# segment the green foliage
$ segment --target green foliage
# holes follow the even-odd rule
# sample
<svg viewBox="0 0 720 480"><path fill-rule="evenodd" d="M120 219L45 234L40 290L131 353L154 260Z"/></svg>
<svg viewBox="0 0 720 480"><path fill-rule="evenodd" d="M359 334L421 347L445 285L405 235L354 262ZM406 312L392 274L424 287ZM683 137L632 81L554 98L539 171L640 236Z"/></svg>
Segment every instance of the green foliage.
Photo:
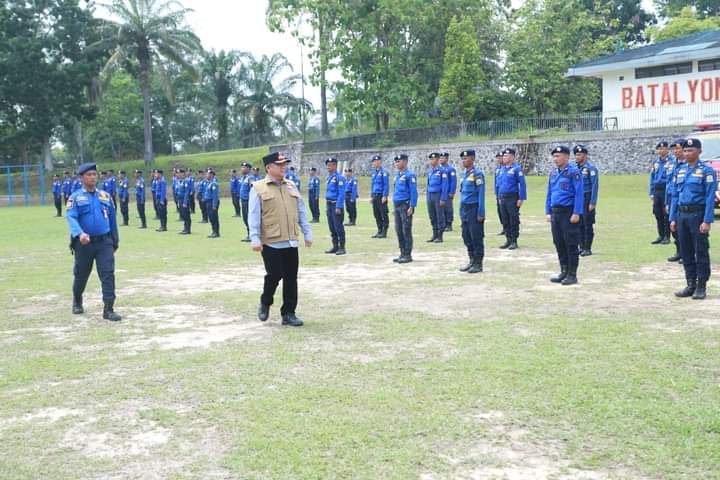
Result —
<svg viewBox="0 0 720 480"><path fill-rule="evenodd" d="M716 0L654 0L654 3L659 12L665 17L676 17L685 7L692 7L697 11L700 18L707 18L720 16L720 3Z"/></svg>
<svg viewBox="0 0 720 480"><path fill-rule="evenodd" d="M652 27L647 31L653 42L657 42L685 36L690 34L713 29L720 29L720 17L712 17L702 18L693 7L685 7L675 16L673 16L667 24L661 27Z"/></svg>

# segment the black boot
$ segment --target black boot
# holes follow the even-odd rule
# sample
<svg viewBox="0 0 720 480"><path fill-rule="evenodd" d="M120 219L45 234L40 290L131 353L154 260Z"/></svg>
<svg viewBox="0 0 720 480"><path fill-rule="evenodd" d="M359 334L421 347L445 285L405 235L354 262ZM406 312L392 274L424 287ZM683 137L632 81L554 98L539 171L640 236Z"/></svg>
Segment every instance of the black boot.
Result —
<svg viewBox="0 0 720 480"><path fill-rule="evenodd" d="M444 230L439 230L439 231L435 239L434 238L434 243L443 243L443 234Z"/></svg>
<svg viewBox="0 0 720 480"><path fill-rule="evenodd" d="M501 249L505 249L509 248L512 243L511 239L506 237L506 240L504 244L499 247Z"/></svg>
<svg viewBox="0 0 720 480"><path fill-rule="evenodd" d="M411 254L411 251L405 251L404 255L399 258L397 263L400 264L404 264L409 263L413 261Z"/></svg>
<svg viewBox="0 0 720 480"><path fill-rule="evenodd" d="M671 243L670 238L666 236L665 238L664 236L660 243L664 245L670 244Z"/></svg>
<svg viewBox="0 0 720 480"><path fill-rule="evenodd" d="M695 279L689 280L688 278L687 282L687 286L683 290L675 292L675 296L679 298L685 298L692 297L695 293L697 286Z"/></svg>
<svg viewBox="0 0 720 480"><path fill-rule="evenodd" d="M345 247L345 242L340 242L340 244L336 252L334 253L337 255L344 255L347 253Z"/></svg>
<svg viewBox="0 0 720 480"><path fill-rule="evenodd" d="M452 224L453 223L448 223L445 229L445 232L451 232L453 231Z"/></svg>
<svg viewBox="0 0 720 480"><path fill-rule="evenodd" d="M83 306L82 303L82 297L74 297L73 301L72 312L74 314L83 314L84 312Z"/></svg>
<svg viewBox="0 0 720 480"><path fill-rule="evenodd" d="M380 232L379 230L378 232L371 237L371 238L375 239L379 238Z"/></svg>
<svg viewBox="0 0 720 480"><path fill-rule="evenodd" d="M437 237L437 231L435 230L433 230L433 234L431 239L426 240L426 243L434 243Z"/></svg>
<svg viewBox="0 0 720 480"><path fill-rule="evenodd" d="M660 244L663 240L663 238L664 237L660 236L655 239L655 240L650 243L654 245Z"/></svg>
<svg viewBox="0 0 720 480"><path fill-rule="evenodd" d="M103 319L111 321L120 321L122 317L113 311L114 302L110 301L111 302L105 302L104 306L103 315Z"/></svg>
<svg viewBox="0 0 720 480"><path fill-rule="evenodd" d="M551 278L550 281L554 283L561 283L566 277L568 273L567 269L567 265L561 265L561 271L558 275Z"/></svg>
<svg viewBox="0 0 720 480"><path fill-rule="evenodd" d="M692 297L695 300L702 300L706 298L706 280L698 280L696 289Z"/></svg>
<svg viewBox="0 0 720 480"><path fill-rule="evenodd" d="M336 254L338 250L338 244L335 242L333 242L333 247L330 249L325 251L324 253L329 254Z"/></svg>
<svg viewBox="0 0 720 480"><path fill-rule="evenodd" d="M394 261L392 262L399 263L400 259L404 258L405 256L405 250L401 248L400 255L392 260Z"/></svg>
<svg viewBox="0 0 720 480"><path fill-rule="evenodd" d="M219 238L220 235L217 232L213 231L209 236L208 234L208 238Z"/></svg>
<svg viewBox="0 0 720 480"><path fill-rule="evenodd" d="M518 245L516 240L512 240L510 244L507 248L509 250L514 250L518 248Z"/></svg>
<svg viewBox="0 0 720 480"><path fill-rule="evenodd" d="M466 272L470 270L474 264L475 260L475 258L471 256L469 256L469 260L468 264L460 268L459 267L459 271L464 272Z"/></svg>
<svg viewBox="0 0 720 480"><path fill-rule="evenodd" d="M286 314L282 315L282 325L286 326L299 327L304 325L303 321L298 318L294 313L290 313L292 314Z"/></svg>
<svg viewBox="0 0 720 480"><path fill-rule="evenodd" d="M479 273L483 271L483 257L481 256L477 256L479 257L474 257L474 261L470 268L466 272L472 274L476 273Z"/></svg>
<svg viewBox="0 0 720 480"><path fill-rule="evenodd" d="M386 228L384 228L379 234L377 238L382 239L387 238L387 233L388 229Z"/></svg>
<svg viewBox="0 0 720 480"><path fill-rule="evenodd" d="M682 257L681 257L678 246L676 244L676 250L675 254L667 258L667 261L670 262L676 262L680 261Z"/></svg>
<svg viewBox="0 0 720 480"><path fill-rule="evenodd" d="M561 285L565 286L577 284L578 283L577 276L577 265L573 268L568 270L567 274L563 280L561 281Z"/></svg>
<svg viewBox="0 0 720 480"><path fill-rule="evenodd" d="M263 322L267 321L267 320L269 316L269 311L270 307L269 305L265 305L261 302L258 307L258 319Z"/></svg>

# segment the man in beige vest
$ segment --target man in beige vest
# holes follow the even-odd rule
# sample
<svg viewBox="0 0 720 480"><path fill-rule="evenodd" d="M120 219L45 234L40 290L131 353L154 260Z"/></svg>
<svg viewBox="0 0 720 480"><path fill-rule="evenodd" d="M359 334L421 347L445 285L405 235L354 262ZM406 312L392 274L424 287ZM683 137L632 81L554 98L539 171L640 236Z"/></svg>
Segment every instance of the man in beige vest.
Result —
<svg viewBox="0 0 720 480"><path fill-rule="evenodd" d="M299 234L302 230L306 247L311 247L313 239L303 200L294 182L285 178L287 165L290 161L281 153L273 153L262 158L268 175L264 178L254 182L250 191L249 206L249 226L252 249L262 254L266 272L263 291L258 310L258 320L267 321L270 307L273 303L273 297L279 282L283 280L283 304L281 308L282 325L300 327L304 324L296 315L296 310L298 294L297 279L299 263L298 246Z"/></svg>

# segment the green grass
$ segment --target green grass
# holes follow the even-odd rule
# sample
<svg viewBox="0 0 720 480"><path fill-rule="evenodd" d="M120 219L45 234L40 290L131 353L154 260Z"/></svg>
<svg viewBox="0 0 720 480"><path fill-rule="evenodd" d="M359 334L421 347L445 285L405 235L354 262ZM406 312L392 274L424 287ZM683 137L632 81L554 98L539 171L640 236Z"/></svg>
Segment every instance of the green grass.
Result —
<svg viewBox="0 0 720 480"><path fill-rule="evenodd" d="M537 465L538 458L558 467L555 477L568 468L605 472L612 478L720 479L720 332L718 291L712 281L707 302L679 301L671 293L683 283L681 269L663 260L673 250L648 244L656 236L644 176L602 177L595 256L581 260L580 286L567 289L549 284L547 277L557 268L543 209L545 178L529 178L530 198L522 212L521 250L501 253L494 209L488 208L486 272L475 276L455 272L465 255L457 228L442 246L423 243L430 233L425 207L421 204L415 221L416 263L399 267L388 260L398 252L395 240L370 240L374 230L368 201L361 201L358 227L348 228L348 257L323 255L328 245L326 224L315 225L316 245L302 251L300 315L307 321L303 329L290 330L277 327L277 303L269 325L261 325L254 318L262 271L260 259L242 242L243 228L225 198L221 203L221 240L207 240L208 226L195 223L192 237L177 236L181 224L171 217L169 234L123 227L117 259L118 311L126 317L120 324L105 324L99 317L99 284L94 276L88 285L86 315L69 314L72 259L68 250L65 219L53 219L51 206L0 210L0 401L0 478L293 478L436 478L490 478L487 467L506 468ZM249 334L203 346L170 350L139 344L185 333L202 336L216 327L248 329ZM41 414L53 407L77 412L53 419ZM503 418L495 423L477 419L488 412L502 412ZM514 448L518 461L497 453ZM527 433L513 441L507 440L519 429Z"/></svg>

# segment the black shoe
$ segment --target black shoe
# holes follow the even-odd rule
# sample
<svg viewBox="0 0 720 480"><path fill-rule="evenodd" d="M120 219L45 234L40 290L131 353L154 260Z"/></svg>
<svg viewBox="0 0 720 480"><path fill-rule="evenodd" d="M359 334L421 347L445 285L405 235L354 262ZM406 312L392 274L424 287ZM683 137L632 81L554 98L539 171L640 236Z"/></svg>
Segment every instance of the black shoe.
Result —
<svg viewBox="0 0 720 480"><path fill-rule="evenodd" d="M344 255L347 253L345 248L343 247L345 246L340 246L335 253L336 255L341 256L339 255Z"/></svg>
<svg viewBox="0 0 720 480"><path fill-rule="evenodd" d="M179 231L179 235L189 235L192 233L189 231L184 230L180 232Z"/></svg>
<svg viewBox="0 0 720 480"><path fill-rule="evenodd" d="M440 231L437 235L434 241L434 243L443 243L443 235L444 231Z"/></svg>
<svg viewBox="0 0 720 480"><path fill-rule="evenodd" d="M507 240L504 244L499 247L501 249L508 249L512 243L510 240Z"/></svg>
<svg viewBox="0 0 720 480"><path fill-rule="evenodd" d="M285 326L289 326L298 327L303 326L304 323L294 314L284 314L286 315L282 315L282 325Z"/></svg>
<svg viewBox="0 0 720 480"><path fill-rule="evenodd" d="M650 243L654 245L660 244L663 240L663 237L659 237Z"/></svg>
<svg viewBox="0 0 720 480"><path fill-rule="evenodd" d="M704 280L700 280L697 282L697 286L695 291L692 297L692 299L697 300L702 300L706 298L706 281Z"/></svg>
<svg viewBox="0 0 720 480"><path fill-rule="evenodd" d="M336 254L338 251L338 246L334 244L332 248L325 251L324 253L327 254Z"/></svg>
<svg viewBox="0 0 720 480"><path fill-rule="evenodd" d="M398 259L397 263L400 264L404 264L412 262L413 260L410 254L408 254L403 256L402 256Z"/></svg>
<svg viewBox="0 0 720 480"><path fill-rule="evenodd" d="M469 263L466 265L460 268L459 269L460 272L467 272L474 264L475 259L472 257L469 258Z"/></svg>
<svg viewBox="0 0 720 480"><path fill-rule="evenodd" d="M77 315L79 314L83 314L84 312L81 299L80 301L75 300L73 303L72 309L72 313Z"/></svg>
<svg viewBox="0 0 720 480"><path fill-rule="evenodd" d="M580 250L582 251L578 254L583 257L591 256L592 254L591 250L585 249L586 250Z"/></svg>
<svg viewBox="0 0 720 480"><path fill-rule="evenodd" d="M232 218L238 218L242 216L240 214L236 214L232 216L234 217Z"/></svg>
<svg viewBox="0 0 720 480"><path fill-rule="evenodd" d="M561 271L558 275L551 278L550 281L554 283L560 283L566 278L567 274L567 267L565 266L561 266Z"/></svg>
<svg viewBox="0 0 720 480"><path fill-rule="evenodd" d="M502 231L496 235L500 236L505 236L506 234L506 233L504 230Z"/></svg>
<svg viewBox="0 0 720 480"><path fill-rule="evenodd" d="M565 277L560 283L565 286L577 284L578 282L576 275L568 273Z"/></svg>
<svg viewBox="0 0 720 480"><path fill-rule="evenodd" d="M447 232L452 232L453 230L452 225L448 225L448 227L447 225L444 231Z"/></svg>
<svg viewBox="0 0 720 480"><path fill-rule="evenodd" d="M671 243L670 239L668 237L664 237L661 242L661 244L666 245Z"/></svg>
<svg viewBox="0 0 720 480"><path fill-rule="evenodd" d="M103 319L115 322L115 321L119 321L121 320L121 316L114 312L113 309L113 303L106 303L104 307L103 314Z"/></svg>
<svg viewBox="0 0 720 480"><path fill-rule="evenodd" d="M198 223L204 224L207 224L208 222L208 220L203 220Z"/></svg>
<svg viewBox="0 0 720 480"><path fill-rule="evenodd" d="M430 239L426 240L426 243L434 243L437 237L436 235L432 235L434 236Z"/></svg>
<svg viewBox="0 0 720 480"><path fill-rule="evenodd" d="M514 241L510 243L510 245L506 248L509 250L516 250L518 247L517 242Z"/></svg>
<svg viewBox="0 0 720 480"><path fill-rule="evenodd" d="M691 297L695 294L696 288L696 284L693 282L688 282L688 284L683 290L675 292L675 296L679 298L687 298Z"/></svg>
<svg viewBox="0 0 720 480"><path fill-rule="evenodd" d="M147 226L146 225L142 225L137 228L139 229L147 229Z"/></svg>
<svg viewBox="0 0 720 480"><path fill-rule="evenodd" d="M473 274L475 273L479 273L483 272L483 267L482 265L483 261L483 257L476 257L474 260L473 264L471 266L467 271L467 273Z"/></svg>
<svg viewBox="0 0 720 480"><path fill-rule="evenodd" d="M372 236L371 237L371 238L375 239L379 238L380 232L378 232Z"/></svg>
<svg viewBox="0 0 720 480"><path fill-rule="evenodd" d="M667 261L670 262L677 262L681 260L681 256L677 253L676 254L667 258Z"/></svg>
<svg viewBox="0 0 720 480"><path fill-rule="evenodd" d="M270 306L265 305L261 303L258 307L258 319L263 322L267 321L269 316L269 312Z"/></svg>
<svg viewBox="0 0 720 480"><path fill-rule="evenodd" d="M167 228L163 227L159 227L161 228L156 229L156 232L166 232L167 230Z"/></svg>
<svg viewBox="0 0 720 480"><path fill-rule="evenodd" d="M214 232L207 236L209 237L206 238L218 238L221 236L218 233Z"/></svg>
<svg viewBox="0 0 720 480"><path fill-rule="evenodd" d="M245 242L249 242L252 240L248 237L245 238L240 241Z"/></svg>
<svg viewBox="0 0 720 480"><path fill-rule="evenodd" d="M387 230L383 231L376 237L379 239L383 239L387 238Z"/></svg>

